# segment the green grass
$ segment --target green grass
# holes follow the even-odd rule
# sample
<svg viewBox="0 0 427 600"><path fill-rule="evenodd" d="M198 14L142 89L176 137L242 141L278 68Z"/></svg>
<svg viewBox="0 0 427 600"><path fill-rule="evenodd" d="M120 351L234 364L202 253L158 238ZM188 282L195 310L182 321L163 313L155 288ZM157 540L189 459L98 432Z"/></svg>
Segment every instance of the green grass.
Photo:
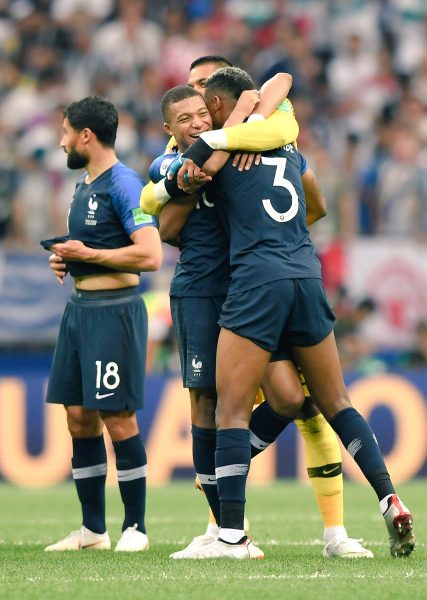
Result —
<svg viewBox="0 0 427 600"><path fill-rule="evenodd" d="M252 535L266 553L265 561L173 561L167 556L204 530L208 518L204 498L193 490L191 481L148 491L147 524L151 547L147 554L116 554L112 551L96 552L43 553L45 546L79 527L79 509L72 484L46 490L24 490L5 485L0 487L0 599L79 599L93 598L130 600L134 598L162 600L167 598L212 600L245 599L351 599L387 600L396 598L427 599L427 548L425 542L427 532L426 481L399 486L399 492L414 513L418 545L416 552L408 559L393 559L389 556L385 530L372 489L346 483L346 525L350 536L363 538L375 555L374 560L326 560L321 557L322 525L310 489L289 481L264 488L249 488L247 509ZM119 538L122 512L118 489L108 490L108 527L113 543Z"/></svg>

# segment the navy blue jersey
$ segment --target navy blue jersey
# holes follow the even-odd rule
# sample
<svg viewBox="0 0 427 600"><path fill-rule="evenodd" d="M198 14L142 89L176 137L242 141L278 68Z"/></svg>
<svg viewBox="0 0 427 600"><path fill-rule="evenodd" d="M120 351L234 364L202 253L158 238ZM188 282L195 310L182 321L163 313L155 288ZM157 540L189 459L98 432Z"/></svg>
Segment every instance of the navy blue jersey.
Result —
<svg viewBox="0 0 427 600"><path fill-rule="evenodd" d="M305 158L299 151L298 153L300 160L300 173L302 177L306 172L308 168L306 159Z"/></svg>
<svg viewBox="0 0 427 600"><path fill-rule="evenodd" d="M100 249L113 249L132 245L131 234L138 229L145 226L155 226L155 222L152 216L145 214L140 208L139 202L143 184L141 179L137 173L122 163L118 161L114 166L103 173L89 184L85 183L86 174L82 175L77 183L68 218L68 226L70 239L80 240L89 247ZM89 263L74 261L70 261L66 263L72 277L110 272L115 272L113 268Z"/></svg>
<svg viewBox="0 0 427 600"><path fill-rule="evenodd" d="M229 254L229 244L227 236L211 198L203 192L196 207L189 216L180 234L180 257L177 263L171 284L170 295L176 297L206 297L223 295L227 294L230 277ZM150 178L156 182L166 175L167 168L177 154L168 154L156 159L150 167Z"/></svg>
<svg viewBox="0 0 427 600"><path fill-rule="evenodd" d="M230 248L231 280L229 293L242 292L275 280L301 278L320 278L321 274L320 265L307 229L305 198L301 180L302 158L291 144L286 147L262 154L262 164L245 172L239 172L229 160L224 167L216 176L209 188L215 196L218 211L230 235Z"/></svg>

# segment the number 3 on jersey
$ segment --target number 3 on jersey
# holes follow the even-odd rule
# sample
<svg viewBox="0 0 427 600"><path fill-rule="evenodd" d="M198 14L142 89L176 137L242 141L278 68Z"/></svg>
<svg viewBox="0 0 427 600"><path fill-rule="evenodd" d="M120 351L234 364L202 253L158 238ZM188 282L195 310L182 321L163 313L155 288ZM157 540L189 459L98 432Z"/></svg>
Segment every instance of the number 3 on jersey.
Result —
<svg viewBox="0 0 427 600"><path fill-rule="evenodd" d="M101 361L96 361L96 387L98 390L101 386L101 378L102 380L102 385L107 389L112 390L118 387L120 383L120 377L118 371L118 364L115 362L109 362L106 364L104 373L103 374L102 363Z"/></svg>
<svg viewBox="0 0 427 600"><path fill-rule="evenodd" d="M262 163L266 165L276 166L276 168L273 186L284 187L290 193L291 199L291 207L285 212L279 212L275 210L270 200L268 199L263 199L262 201L264 208L270 217L276 221L282 223L289 221L296 216L299 207L298 196L295 188L291 181L284 177L287 162L287 158L283 157L261 157Z"/></svg>

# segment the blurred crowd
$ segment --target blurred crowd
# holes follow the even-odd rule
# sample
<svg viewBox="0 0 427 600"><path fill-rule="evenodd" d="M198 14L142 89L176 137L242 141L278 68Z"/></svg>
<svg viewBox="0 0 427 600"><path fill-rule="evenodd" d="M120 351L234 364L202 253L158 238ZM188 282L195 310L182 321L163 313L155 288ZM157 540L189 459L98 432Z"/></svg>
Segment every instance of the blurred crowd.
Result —
<svg viewBox="0 0 427 600"><path fill-rule="evenodd" d="M152 159L163 152L165 141L159 100L169 87L186 82L190 62L202 55L219 53L249 72L260 85L279 70L293 74L293 86L290 94L300 126L299 147L319 180L328 202L328 216L313 227L313 236L320 249L331 240L378 235L426 241L427 223L427 1L419 0L164 0L0 0L0 243L5 250L33 253L39 251L39 240L64 232L66 215L77 175L67 170L65 158L59 146L63 108L71 101L93 93L108 96L121 112L117 148L119 157L145 177ZM160 363L176 362L168 317L153 320L152 335ZM166 249L166 270L149 284L162 307L171 271L177 256L175 248ZM351 318L358 307L352 302L343 319Z"/></svg>

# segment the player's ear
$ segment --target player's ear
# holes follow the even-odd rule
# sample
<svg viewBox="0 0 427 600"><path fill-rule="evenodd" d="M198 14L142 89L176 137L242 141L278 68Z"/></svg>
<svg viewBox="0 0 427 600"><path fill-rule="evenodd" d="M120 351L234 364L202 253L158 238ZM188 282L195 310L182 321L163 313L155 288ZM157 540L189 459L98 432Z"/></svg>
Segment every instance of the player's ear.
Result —
<svg viewBox="0 0 427 600"><path fill-rule="evenodd" d="M214 112L216 112L220 109L222 105L222 101L220 97L218 96L214 96L212 100L212 108Z"/></svg>
<svg viewBox="0 0 427 600"><path fill-rule="evenodd" d="M170 127L168 123L164 122L163 125L164 131L168 134L166 135L172 136L173 134Z"/></svg>
<svg viewBox="0 0 427 600"><path fill-rule="evenodd" d="M80 135L83 142L83 143L87 144L91 139L94 134L93 133L89 128L84 128L84 129L80 131Z"/></svg>

